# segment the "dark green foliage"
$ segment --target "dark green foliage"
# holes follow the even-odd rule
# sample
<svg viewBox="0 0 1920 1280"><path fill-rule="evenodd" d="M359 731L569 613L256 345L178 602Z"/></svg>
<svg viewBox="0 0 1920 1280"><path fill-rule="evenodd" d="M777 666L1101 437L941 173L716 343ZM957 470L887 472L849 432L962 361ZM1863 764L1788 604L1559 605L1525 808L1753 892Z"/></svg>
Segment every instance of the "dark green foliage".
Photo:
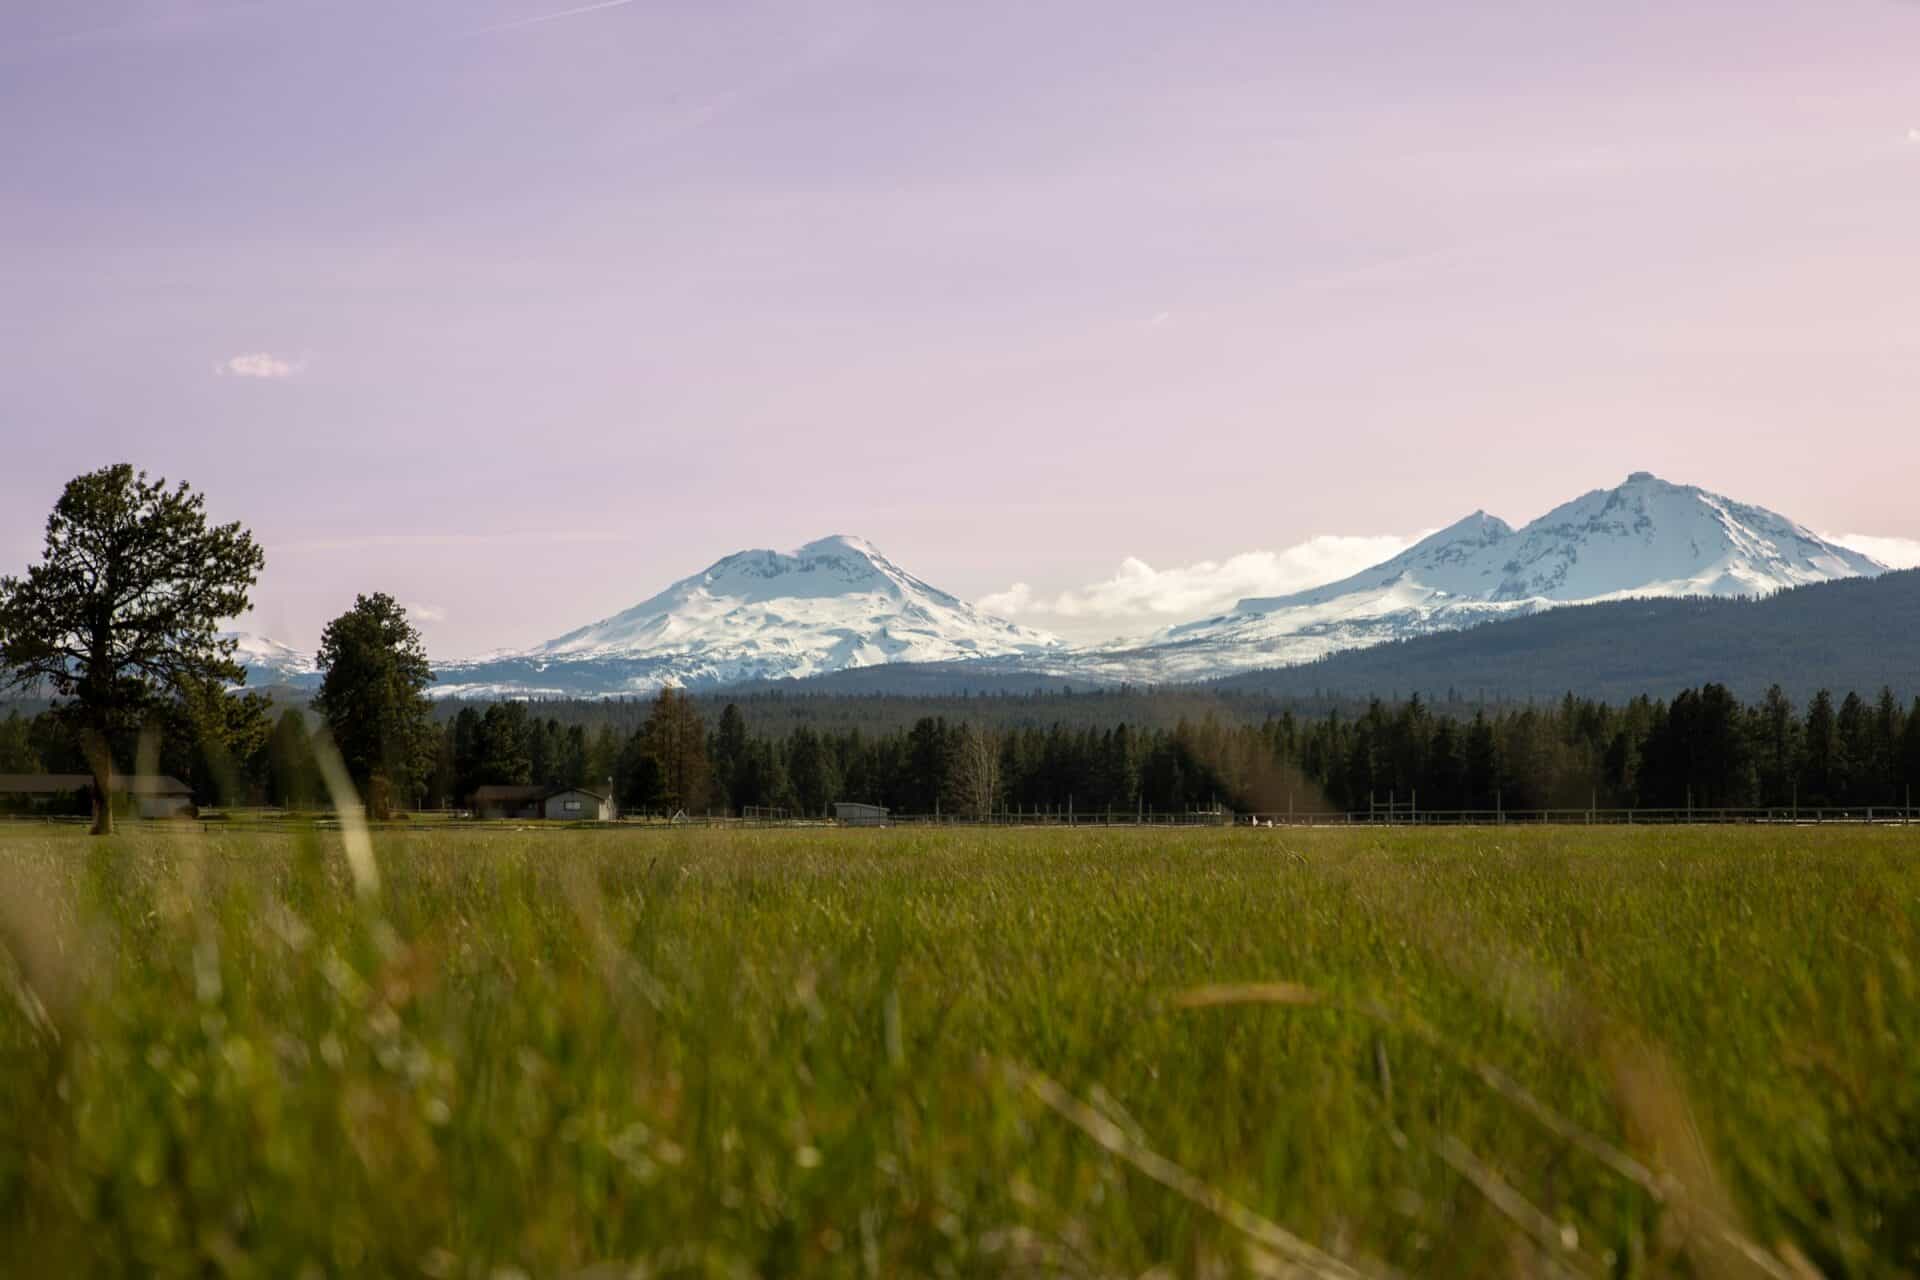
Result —
<svg viewBox="0 0 1920 1280"><path fill-rule="evenodd" d="M203 497L182 484L172 488L123 463L77 477L67 484L46 525L42 560L22 578L0 577L0 685L51 693L81 744L93 776L100 831L111 830L111 807L103 803L125 739L159 716L182 713L204 732L215 732L233 717L213 705L245 676L233 657L235 643L217 638L217 624L247 611L251 589L264 565L264 555L238 523L209 526ZM241 711L237 719L249 725L257 716Z"/></svg>
<svg viewBox="0 0 1920 1280"><path fill-rule="evenodd" d="M31 722L16 711L9 713L0 724L0 773L30 774L41 772L41 766L32 741Z"/></svg>
<svg viewBox="0 0 1920 1280"><path fill-rule="evenodd" d="M1165 729L1017 728L999 730L998 795L1009 812L1175 812L1224 806L1239 811L1365 810L1373 802L1417 803L1422 810L1459 809L1711 808L1900 805L1920 778L1920 750L1908 711L1886 697L1836 716L1831 697L1816 698L1806 729L1782 693L1747 709L1723 685L1683 691L1669 704L1639 698L1619 708L1568 696L1549 706L1437 713L1418 699L1396 708L1376 700L1355 717L1335 711L1309 721L1288 712L1248 725L1210 715ZM802 725L769 742L754 736L749 718L728 719L734 759L782 764L800 808L810 813L834 799L864 800L905 813L956 812L964 724L930 715L895 733L818 732ZM773 787L743 781L753 770L736 763L727 793L735 806L767 803ZM1848 733L1860 739L1869 767L1846 766Z"/></svg>
<svg viewBox="0 0 1920 1280"><path fill-rule="evenodd" d="M420 798L434 761L432 706L424 691L434 678L419 635L400 605L389 595L358 596L352 609L326 625L317 661L323 678L313 702L351 779L377 805L383 792L412 803Z"/></svg>
<svg viewBox="0 0 1920 1280"><path fill-rule="evenodd" d="M526 705L521 703L501 703L490 706L481 718L477 741L478 762L475 780L477 785L532 785L534 772L533 739Z"/></svg>
<svg viewBox="0 0 1920 1280"><path fill-rule="evenodd" d="M275 723L269 742L266 794L270 804L290 809L309 810L320 805L325 795L324 784L314 755L311 735L303 713L288 708Z"/></svg>
<svg viewBox="0 0 1920 1280"><path fill-rule="evenodd" d="M1337 708L1315 717L1286 709L1252 721L1218 713L1217 705L1167 726L1021 722L1050 708L1066 713L1099 699L977 699L975 709L1005 713L1014 702L1023 713L962 720L927 714L899 728L866 729L829 715L823 728L782 713L770 732L755 715L773 704L752 701L712 708L719 723L709 732L694 701L676 693L665 701L673 710L618 732L627 703L605 708L598 722L581 703L504 703L460 708L428 741L428 802L465 804L480 784L606 787L627 812L731 812L770 807L815 816L839 799L886 805L898 814L958 814L976 807L981 762L962 749L978 728L999 748L991 788L998 811L1009 813L1174 813L1220 807L1243 813L1366 811L1371 804L1417 805L1422 812L1608 808L1897 807L1920 787L1920 715L1884 690L1872 699L1817 694L1803 716L1777 687L1748 707L1722 685L1679 692L1671 703L1639 698L1617 707L1567 695L1545 706L1471 708L1459 703L1366 703L1353 715ZM284 804L313 768L298 740L296 715L246 760L234 759L234 791ZM29 752L48 770L71 771L80 749L62 722L44 714L22 723ZM676 789L669 770L674 758L687 782ZM161 758L179 758L169 737Z"/></svg>

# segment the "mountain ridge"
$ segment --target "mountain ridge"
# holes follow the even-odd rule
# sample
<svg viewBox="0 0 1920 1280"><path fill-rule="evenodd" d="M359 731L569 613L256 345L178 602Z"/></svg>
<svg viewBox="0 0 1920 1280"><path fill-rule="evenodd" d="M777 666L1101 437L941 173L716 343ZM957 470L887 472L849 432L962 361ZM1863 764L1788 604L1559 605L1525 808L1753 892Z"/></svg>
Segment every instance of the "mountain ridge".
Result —
<svg viewBox="0 0 1920 1280"><path fill-rule="evenodd" d="M733 553L626 610L527 649L441 666L436 696L488 696L518 690L563 694L601 681L607 694L651 692L662 684L707 687L770 678L798 679L831 671L897 662L935 663L1042 653L1062 648L1057 638L990 615L906 572L863 538L833 534L787 552L758 548Z"/></svg>
<svg viewBox="0 0 1920 1280"><path fill-rule="evenodd" d="M1210 682L1204 687L1286 697L1462 697L1502 701L1555 698L1567 693L1618 703L1639 695L1670 697L1680 689L1718 682L1750 702L1776 683L1799 702L1821 689L1867 695L1886 686L1904 701L1920 695L1920 570L1898 570L1789 588L1763 597L1671 597L1615 600L1569 606L1453 632L1432 634L1339 653L1312 663L1239 673Z"/></svg>
<svg viewBox="0 0 1920 1280"><path fill-rule="evenodd" d="M1637 470L1618 487L1587 491L1518 529L1479 510L1390 559L1346 578L1282 596L1244 600L1230 613L1167 628L1147 644L1088 658L1092 665L1131 670L1136 679L1206 679L1231 672L1319 660L1336 652L1536 613L1566 605L1626 598L1724 597L1763 595L1789 587L1886 571L1876 560L1829 542L1778 513Z"/></svg>
<svg viewBox="0 0 1920 1280"><path fill-rule="evenodd" d="M665 683L697 688L817 677L843 671L897 665L935 671L949 666L1000 679L1056 679L1090 685L1193 682L1325 659L1336 653L1579 605L1618 599L1764 596L1790 587L1885 572L1874 559L1825 540L1778 513L1639 471L1618 486L1583 493L1519 528L1479 509L1384 561L1348 577L1281 596L1244 598L1229 612L1172 626L1140 640L1079 647L991 614L910 574L863 538L838 533L784 552L759 547L732 553L631 607L528 648L438 664L435 696L615 696L648 694ZM249 639L248 657L269 680L312 683L313 665L285 646Z"/></svg>

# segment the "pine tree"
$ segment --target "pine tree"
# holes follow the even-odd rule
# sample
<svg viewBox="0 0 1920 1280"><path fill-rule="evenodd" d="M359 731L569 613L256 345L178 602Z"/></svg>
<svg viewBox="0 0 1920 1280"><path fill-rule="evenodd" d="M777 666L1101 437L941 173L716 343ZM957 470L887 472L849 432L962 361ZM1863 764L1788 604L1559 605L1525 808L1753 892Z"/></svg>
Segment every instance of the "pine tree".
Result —
<svg viewBox="0 0 1920 1280"><path fill-rule="evenodd" d="M111 833L115 741L197 687L223 690L244 681L245 672L233 659L235 641L216 638L216 624L246 612L265 556L237 523L209 526L202 497L183 484L172 489L123 463L83 475L68 483L45 526L43 559L22 578L0 578L0 688L44 689L57 699L59 712L84 745L93 780L94 833Z"/></svg>
<svg viewBox="0 0 1920 1280"><path fill-rule="evenodd" d="M664 686L656 698L642 731L645 753L652 762L657 783L656 803L670 812L684 811L690 814L705 810L710 802L711 765L707 755L705 727L693 702L683 690Z"/></svg>
<svg viewBox="0 0 1920 1280"><path fill-rule="evenodd" d="M1837 801L1850 805L1867 803L1870 791L1868 772L1871 766L1871 747L1867 706L1856 692L1848 692L1835 717L1837 748L1835 758Z"/></svg>
<svg viewBox="0 0 1920 1280"><path fill-rule="evenodd" d="M1871 761L1869 768L1871 794L1868 798L1870 803L1881 804L1898 803L1901 793L1898 783L1900 746L1905 726L1904 712L1890 687L1883 687L1871 715L1869 736Z"/></svg>
<svg viewBox="0 0 1920 1280"><path fill-rule="evenodd" d="M745 805L763 803L759 801L747 801L742 798L742 777L747 747L747 732L744 718L737 704L729 702L722 712L713 746L714 769L717 784L726 794L726 804L736 811Z"/></svg>
<svg viewBox="0 0 1920 1280"><path fill-rule="evenodd" d="M1831 694L1823 688L1817 692L1808 710L1804 735L1805 749L1800 778L1800 804L1817 806L1837 803L1839 781L1843 774L1842 751L1836 729L1836 719Z"/></svg>
<svg viewBox="0 0 1920 1280"><path fill-rule="evenodd" d="M1800 766L1800 733L1793 706L1780 685L1774 684L1768 691L1754 715L1753 739L1756 751L1756 770L1762 804L1777 806L1789 804L1793 796L1793 785Z"/></svg>
<svg viewBox="0 0 1920 1280"><path fill-rule="evenodd" d="M1494 808L1496 800L1505 801L1498 794L1500 763L1496 739L1492 726L1483 711L1476 711L1466 736L1466 780L1469 808Z"/></svg>
<svg viewBox="0 0 1920 1280"><path fill-rule="evenodd" d="M517 702L491 704L480 718L475 739L474 785L526 786L534 783L532 733L525 704Z"/></svg>
<svg viewBox="0 0 1920 1280"><path fill-rule="evenodd" d="M358 596L352 609L330 622L323 632L318 662L323 678L313 701L350 776L376 814L385 811L394 795L416 799L432 767L434 751L432 705L424 690L434 678L420 637L401 606L389 595Z"/></svg>
<svg viewBox="0 0 1920 1280"><path fill-rule="evenodd" d="M789 739L786 766L787 772L801 811L810 817L823 815L831 803L839 797L840 781L837 766L826 746L810 729L803 727L795 730Z"/></svg>
<svg viewBox="0 0 1920 1280"><path fill-rule="evenodd" d="M453 769L452 792L457 804L467 802L482 781L480 774L481 750L481 713L471 706L465 706L457 713L447 731L450 742Z"/></svg>

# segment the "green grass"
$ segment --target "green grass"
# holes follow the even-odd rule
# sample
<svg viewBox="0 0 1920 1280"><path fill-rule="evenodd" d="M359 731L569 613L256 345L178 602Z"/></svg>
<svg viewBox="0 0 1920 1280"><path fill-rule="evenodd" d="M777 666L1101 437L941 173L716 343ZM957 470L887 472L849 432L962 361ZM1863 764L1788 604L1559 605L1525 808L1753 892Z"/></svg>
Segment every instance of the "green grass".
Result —
<svg viewBox="0 0 1920 1280"><path fill-rule="evenodd" d="M1920 829L1009 832L377 832L378 891L357 895L337 836L139 830L111 841L25 827L0 832L0 1262L10 1274L428 1275L996 1275L1283 1274L1289 1234L1366 1274L1883 1275L1920 1273ZM1185 999L1196 987L1296 983Z"/></svg>

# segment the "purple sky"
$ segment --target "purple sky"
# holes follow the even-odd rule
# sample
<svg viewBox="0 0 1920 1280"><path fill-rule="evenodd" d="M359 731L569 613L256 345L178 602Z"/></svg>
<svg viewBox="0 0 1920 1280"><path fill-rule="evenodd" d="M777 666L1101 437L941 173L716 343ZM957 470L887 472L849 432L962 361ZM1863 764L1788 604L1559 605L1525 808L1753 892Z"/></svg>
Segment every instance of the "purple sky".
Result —
<svg viewBox="0 0 1920 1280"><path fill-rule="evenodd" d="M248 522L270 554L253 628L307 647L356 591L383 589L420 608L441 657L537 641L627 606L734 549L857 532L936 585L1008 606L1137 581L1153 605L1337 570L1482 506L1516 523L1641 467L1777 509L1821 531L1920 540L1920 4L1894 0L1625 0L1579 5L1368 0L919 4L637 0L539 21L570 0L8 0L0 72L0 567L23 567L63 480L120 459L204 488L216 515ZM1029 603L1021 620L1099 634L1146 627L1133 603L1066 620Z"/></svg>

